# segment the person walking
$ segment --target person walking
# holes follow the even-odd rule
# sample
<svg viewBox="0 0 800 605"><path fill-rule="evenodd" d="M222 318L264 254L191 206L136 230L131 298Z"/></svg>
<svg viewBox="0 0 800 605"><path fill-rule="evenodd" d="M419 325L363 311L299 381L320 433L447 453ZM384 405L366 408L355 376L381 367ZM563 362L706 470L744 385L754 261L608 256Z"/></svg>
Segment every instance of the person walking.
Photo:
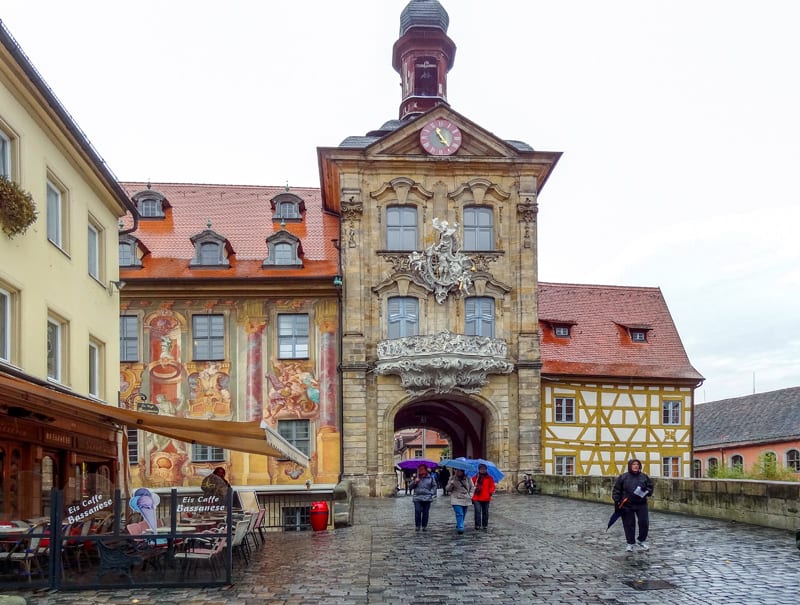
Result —
<svg viewBox="0 0 800 605"><path fill-rule="evenodd" d="M438 479L439 486L443 491L444 496L448 495L448 490L447 486L449 482L450 478L450 473L447 467L442 467L439 472Z"/></svg>
<svg viewBox="0 0 800 605"><path fill-rule="evenodd" d="M633 552L637 545L642 550L650 550L647 541L649 530L649 517L647 499L653 492L653 482L642 470L641 460L632 459L627 464L628 471L618 476L612 491L612 497L616 506L620 511L627 544L626 551ZM638 540L636 538L637 520L638 522Z"/></svg>
<svg viewBox="0 0 800 605"><path fill-rule="evenodd" d="M437 487L435 479L429 474L427 466L424 463L417 468L417 476L412 484L416 531L426 531L428 523L430 506L437 491Z"/></svg>
<svg viewBox="0 0 800 605"><path fill-rule="evenodd" d="M489 519L489 507L492 496L495 491L495 483L493 478L488 474L488 470L486 464L479 464L478 469L478 474L473 478L474 486L474 491L472 496L472 500L474 507L474 513L475 529L487 530Z"/></svg>
<svg viewBox="0 0 800 605"><path fill-rule="evenodd" d="M444 488L445 493L450 493L450 501L455 514L456 528L458 534L464 534L464 523L469 504L470 506L473 489L473 484L462 469L456 469Z"/></svg>

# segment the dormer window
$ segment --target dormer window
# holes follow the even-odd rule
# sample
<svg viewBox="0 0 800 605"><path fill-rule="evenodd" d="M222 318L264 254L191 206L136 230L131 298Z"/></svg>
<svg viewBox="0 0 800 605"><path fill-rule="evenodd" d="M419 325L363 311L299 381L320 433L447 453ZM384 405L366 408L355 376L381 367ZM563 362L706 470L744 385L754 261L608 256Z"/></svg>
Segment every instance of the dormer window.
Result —
<svg viewBox="0 0 800 605"><path fill-rule="evenodd" d="M563 338L570 338L570 325L556 325L553 329L556 337Z"/></svg>
<svg viewBox="0 0 800 605"><path fill-rule="evenodd" d="M647 334L646 330L640 329L629 329L632 342L647 342Z"/></svg>
<svg viewBox="0 0 800 605"><path fill-rule="evenodd" d="M302 213L305 212L305 205L302 199L291 193L282 193L271 200L271 205L274 213L273 217L273 221L278 222L302 222Z"/></svg>
<svg viewBox="0 0 800 605"><path fill-rule="evenodd" d="M227 239L209 228L201 233L192 237L191 240L195 248L195 255L190 264L190 267L230 267L229 258L234 252Z"/></svg>
<svg viewBox="0 0 800 605"><path fill-rule="evenodd" d="M303 267L301 257L303 253L301 244L299 238L284 230L282 230L266 239L268 250L268 256L262 263L262 267Z"/></svg>
<svg viewBox="0 0 800 605"><path fill-rule="evenodd" d="M169 205L165 197L158 192L150 189L147 189L132 196L132 199L136 205L140 218L149 219L159 219L165 217L165 210Z"/></svg>
<svg viewBox="0 0 800 605"><path fill-rule="evenodd" d="M142 257L150 251L136 238L128 234L119 236L119 267L142 267Z"/></svg>

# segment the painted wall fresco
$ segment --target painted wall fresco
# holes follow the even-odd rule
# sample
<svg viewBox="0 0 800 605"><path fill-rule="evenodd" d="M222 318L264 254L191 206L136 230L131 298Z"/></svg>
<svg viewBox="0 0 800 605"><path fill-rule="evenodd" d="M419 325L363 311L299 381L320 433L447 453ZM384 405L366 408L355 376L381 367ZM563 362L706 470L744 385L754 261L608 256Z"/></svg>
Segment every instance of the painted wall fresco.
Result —
<svg viewBox="0 0 800 605"><path fill-rule="evenodd" d="M233 485L264 485L318 483L337 483L340 470L340 433L337 425L338 409L336 332L338 309L336 301L290 300L270 302L243 300L215 301L131 301L123 304L122 314L138 316L141 359L136 363L121 363L121 405L125 408L178 417L242 421L263 420L276 430L280 420L309 420L310 469L293 462L229 451L225 461L193 462L191 446L173 439L139 431L139 463L129 466L132 486L164 487L198 485L217 466L222 466ZM225 360L197 361L191 359L192 343L191 318L194 313L223 314L225 323ZM309 359L277 359L276 315L283 313L308 313L310 322Z"/></svg>

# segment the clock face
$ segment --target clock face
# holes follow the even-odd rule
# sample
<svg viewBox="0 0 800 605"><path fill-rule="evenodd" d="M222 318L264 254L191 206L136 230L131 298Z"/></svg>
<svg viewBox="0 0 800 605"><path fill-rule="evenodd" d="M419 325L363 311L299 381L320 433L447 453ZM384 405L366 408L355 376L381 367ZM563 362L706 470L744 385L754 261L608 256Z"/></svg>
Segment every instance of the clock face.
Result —
<svg viewBox="0 0 800 605"><path fill-rule="evenodd" d="M448 120L444 119L437 119L425 125L420 132L420 142L427 153L436 156L448 156L453 154L460 148L462 141L462 135L457 126Z"/></svg>

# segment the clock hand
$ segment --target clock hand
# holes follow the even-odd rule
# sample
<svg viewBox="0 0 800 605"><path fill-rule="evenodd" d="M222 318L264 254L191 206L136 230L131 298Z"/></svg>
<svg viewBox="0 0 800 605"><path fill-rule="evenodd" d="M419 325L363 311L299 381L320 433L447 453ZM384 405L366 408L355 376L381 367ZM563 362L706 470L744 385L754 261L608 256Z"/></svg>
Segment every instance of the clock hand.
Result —
<svg viewBox="0 0 800 605"><path fill-rule="evenodd" d="M447 145L448 145L448 141L447 140L442 133L439 127L438 126L435 130L435 131L438 137L442 144Z"/></svg>

